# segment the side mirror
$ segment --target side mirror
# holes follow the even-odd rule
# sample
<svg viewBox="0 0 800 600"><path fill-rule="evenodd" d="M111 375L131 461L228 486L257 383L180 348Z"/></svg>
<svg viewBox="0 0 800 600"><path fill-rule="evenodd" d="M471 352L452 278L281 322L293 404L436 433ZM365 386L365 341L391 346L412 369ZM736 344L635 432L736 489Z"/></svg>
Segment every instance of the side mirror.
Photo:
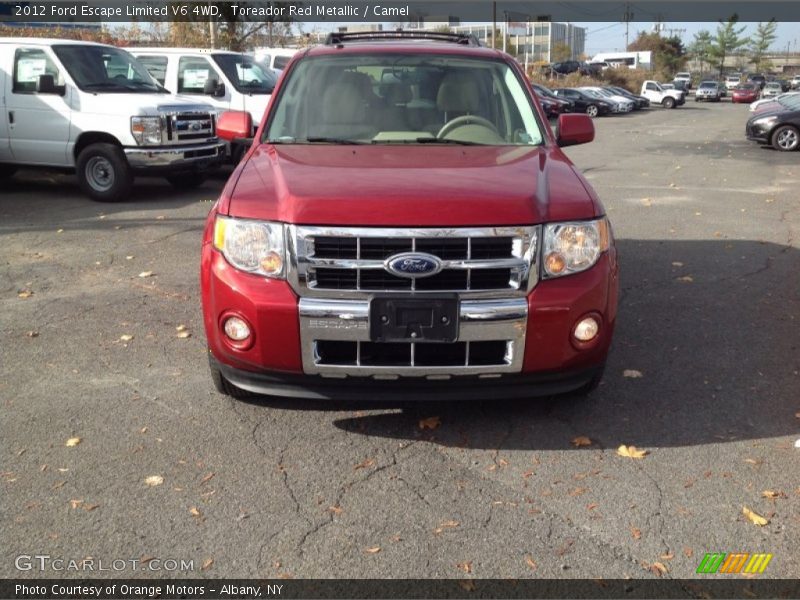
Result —
<svg viewBox="0 0 800 600"><path fill-rule="evenodd" d="M217 98L221 98L225 96L226 92L225 84L223 83L219 83L216 88L216 89L212 95Z"/></svg>
<svg viewBox="0 0 800 600"><path fill-rule="evenodd" d="M559 147L562 147L587 143L593 141L595 135L595 131L593 123L590 117L584 114L564 114L559 115L557 127L557 142Z"/></svg>
<svg viewBox="0 0 800 600"><path fill-rule="evenodd" d="M252 142L252 133L253 129L252 119L249 113L242 111L225 111L219 117L217 123L217 136L222 139L232 143L236 141L240 143L247 143Z"/></svg>
<svg viewBox="0 0 800 600"><path fill-rule="evenodd" d="M225 94L225 89L224 84L221 84L215 79L210 78L205 81L203 88L203 94L215 97L223 97Z"/></svg>
<svg viewBox="0 0 800 600"><path fill-rule="evenodd" d="M54 77L50 74L43 74L38 77L36 84L36 92L40 94L55 94L62 95L63 93L61 89L57 86L56 86Z"/></svg>

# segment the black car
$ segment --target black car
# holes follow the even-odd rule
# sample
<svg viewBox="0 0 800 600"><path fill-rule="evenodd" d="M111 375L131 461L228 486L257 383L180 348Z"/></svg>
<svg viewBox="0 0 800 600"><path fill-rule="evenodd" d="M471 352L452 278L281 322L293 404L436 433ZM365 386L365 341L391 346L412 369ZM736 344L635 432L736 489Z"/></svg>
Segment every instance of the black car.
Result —
<svg viewBox="0 0 800 600"><path fill-rule="evenodd" d="M626 89L618 86L605 86L605 88L614 93L634 101L634 108L636 109L649 108L651 102L646 98L632 93Z"/></svg>
<svg viewBox="0 0 800 600"><path fill-rule="evenodd" d="M574 102L566 98L557 96L552 90L540 84L532 83L532 86L536 93L542 97L558 101L561 105L561 113L574 112L575 110Z"/></svg>
<svg viewBox="0 0 800 600"><path fill-rule="evenodd" d="M565 75L580 71L581 69L581 63L578 61L563 61L554 63L550 66L550 70L555 73Z"/></svg>
<svg viewBox="0 0 800 600"><path fill-rule="evenodd" d="M593 97L573 88L561 88L553 91L558 98L562 98L573 102L575 112L583 112L592 117L605 115L613 111L613 103Z"/></svg>
<svg viewBox="0 0 800 600"><path fill-rule="evenodd" d="M757 84L762 91L766 84L766 77L762 75L749 75L747 81L751 83Z"/></svg>
<svg viewBox="0 0 800 600"><path fill-rule="evenodd" d="M766 112L756 114L747 121L746 128L746 137L762 144L770 144L778 151L793 151L800 148L800 95L785 97L775 100L775 108Z"/></svg>

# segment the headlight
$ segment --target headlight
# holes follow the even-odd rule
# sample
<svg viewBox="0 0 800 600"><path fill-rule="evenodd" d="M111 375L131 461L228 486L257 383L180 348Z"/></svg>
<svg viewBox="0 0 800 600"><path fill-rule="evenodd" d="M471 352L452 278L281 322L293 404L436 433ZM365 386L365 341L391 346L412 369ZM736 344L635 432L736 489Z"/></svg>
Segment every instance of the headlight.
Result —
<svg viewBox="0 0 800 600"><path fill-rule="evenodd" d="M131 117L131 132L138 145L160 145L162 142L161 127L161 117Z"/></svg>
<svg viewBox="0 0 800 600"><path fill-rule="evenodd" d="M543 252L543 277L549 278L567 275L583 271L593 266L604 251L608 250L610 243L610 228L607 220L603 218L594 221L555 223L546 225L544 229Z"/></svg>
<svg viewBox="0 0 800 600"><path fill-rule="evenodd" d="M223 253L228 262L236 268L248 272L282 280L285 276L285 255L284 232L282 224L217 216L215 221L214 240L214 247Z"/></svg>
<svg viewBox="0 0 800 600"><path fill-rule="evenodd" d="M767 117L764 117L753 120L753 125L764 127L770 127L778 120L778 116L771 116Z"/></svg>

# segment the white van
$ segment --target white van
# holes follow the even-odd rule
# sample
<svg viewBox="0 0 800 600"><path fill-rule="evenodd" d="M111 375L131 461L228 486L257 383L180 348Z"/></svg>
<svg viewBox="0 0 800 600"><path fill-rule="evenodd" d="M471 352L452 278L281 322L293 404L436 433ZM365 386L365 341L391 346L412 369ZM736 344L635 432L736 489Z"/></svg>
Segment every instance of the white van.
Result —
<svg viewBox="0 0 800 600"><path fill-rule="evenodd" d="M291 59L301 49L295 48L278 48L260 47L253 50L256 60L264 63L274 70L281 71L284 69Z"/></svg>
<svg viewBox="0 0 800 600"><path fill-rule="evenodd" d="M160 83L173 93L201 98L213 106L220 113L229 110L243 111L249 113L252 119L254 133L259 124L269 102L273 88L277 82L277 74L265 64L246 54L229 51L185 48L127 48L148 70Z"/></svg>
<svg viewBox="0 0 800 600"><path fill-rule="evenodd" d="M134 173L163 174L175 187L192 187L203 181L202 172L219 164L224 156L225 144L215 137L215 114L210 106L172 95L159 85L130 54L113 46L66 40L26 38L0 38L0 177L12 175L19 166L41 166L75 171L82 190L93 199L101 201L118 201L129 195Z"/></svg>

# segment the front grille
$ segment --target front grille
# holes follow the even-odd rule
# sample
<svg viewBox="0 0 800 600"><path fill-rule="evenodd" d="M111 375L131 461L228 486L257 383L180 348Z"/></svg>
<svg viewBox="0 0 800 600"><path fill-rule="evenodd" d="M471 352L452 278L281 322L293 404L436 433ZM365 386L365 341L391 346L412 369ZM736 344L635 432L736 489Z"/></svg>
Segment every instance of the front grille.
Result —
<svg viewBox="0 0 800 600"><path fill-rule="evenodd" d="M536 280L536 249L539 227L520 227L433 229L415 229L323 228L298 226L290 229L294 249L293 264L297 266L290 273L290 280L300 295L348 297L359 297L376 291L490 293L525 293ZM386 268L387 259L402 253L418 253L432 255L441 261L441 270L433 275L410 278L397 276Z"/></svg>
<svg viewBox="0 0 800 600"><path fill-rule="evenodd" d="M164 117L166 128L166 142L171 143L189 143L213 138L215 135L215 119L213 114L208 112L176 112L168 114Z"/></svg>
<svg viewBox="0 0 800 600"><path fill-rule="evenodd" d="M409 367L488 366L509 364L509 342L504 340L445 343L383 343L352 341L317 340L314 345L317 365L373 367Z"/></svg>

